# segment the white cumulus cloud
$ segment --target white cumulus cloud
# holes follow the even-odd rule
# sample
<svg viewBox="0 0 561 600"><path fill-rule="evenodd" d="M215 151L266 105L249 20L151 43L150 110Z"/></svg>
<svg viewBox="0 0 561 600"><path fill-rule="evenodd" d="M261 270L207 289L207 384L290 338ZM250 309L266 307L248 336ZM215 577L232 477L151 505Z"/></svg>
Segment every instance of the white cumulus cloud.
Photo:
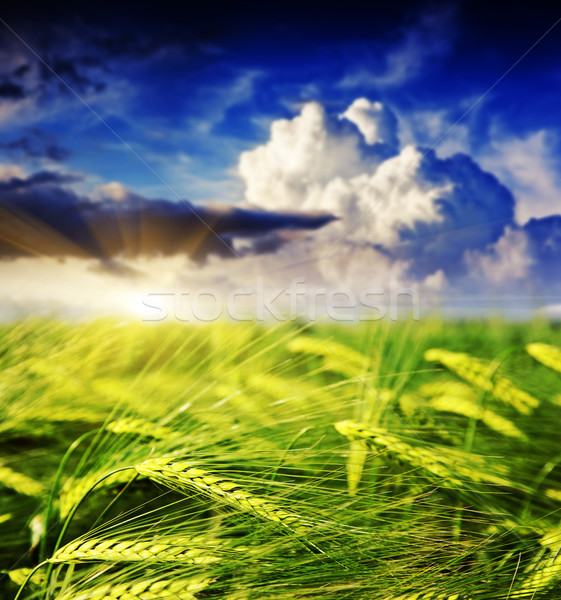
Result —
<svg viewBox="0 0 561 600"><path fill-rule="evenodd" d="M117 181L113 181L106 184L100 185L95 188L92 193L92 199L97 201L110 200L117 202L125 201L131 194L130 190L125 186Z"/></svg>
<svg viewBox="0 0 561 600"><path fill-rule="evenodd" d="M341 116L341 118L345 118L354 123L363 135L367 144L372 145L377 143L386 144L393 148L397 148L399 144L397 136L397 121L392 111L380 102L371 102L365 98L357 98Z"/></svg>
<svg viewBox="0 0 561 600"><path fill-rule="evenodd" d="M319 285L335 286L339 284L357 290L370 286L387 286L391 280L402 286L415 286L423 296L485 294L489 290L500 293L521 290L538 294L560 256L561 218L531 220L528 227L522 228L515 221L515 198L498 169L488 172L466 153L441 153L410 143L385 155L373 150L378 146L387 148L397 130L392 111L381 103L359 98L340 114L331 115L318 103L305 104L294 118L272 122L270 140L241 155L238 171L245 187L247 201L264 209L294 211L322 211L336 215L338 219L316 232L286 242L281 249L267 258L266 272L273 272L275 262L293 277L302 274ZM526 168L521 157L530 149L544 150L545 138L528 138L525 148L511 146L512 168L520 166L519 181L530 180L531 163ZM253 273L262 268L264 257L253 257ZM434 122L436 136L446 121L441 114ZM546 178L542 196L549 195L551 179Z"/></svg>
<svg viewBox="0 0 561 600"><path fill-rule="evenodd" d="M485 173L467 156L458 154L445 160L439 159L435 153L410 144L387 158L369 151L371 141L384 139L380 133L388 125L384 115L392 114L384 106L361 98L354 102L342 115L359 126L352 130L341 128L339 119L330 115L317 103L309 103L291 120L284 119L272 123L270 141L240 156L239 171L246 188L246 199L251 203L269 210L323 211L336 215L340 219L319 232L319 236L384 247L401 260L423 263L419 276L423 278L441 268L446 272L460 260L466 248L482 249L497 240L513 217L513 197L492 175Z"/></svg>
<svg viewBox="0 0 561 600"><path fill-rule="evenodd" d="M272 210L297 210L306 208L305 204L330 181L337 177L351 177L364 171L365 165L360 146L360 138L353 132L334 135L327 130L327 117L323 108L319 103L312 102L305 105L300 115L291 120L285 119L274 121L271 127L270 141L250 151L242 153L239 162L238 170L246 186L245 196L250 203Z"/></svg>
<svg viewBox="0 0 561 600"><path fill-rule="evenodd" d="M472 275L494 285L501 285L507 283L519 282L528 277L529 271L534 261L530 254L526 232L508 227L502 237L491 247L485 252L467 250L465 258Z"/></svg>
<svg viewBox="0 0 561 600"><path fill-rule="evenodd" d="M482 164L497 175L513 192L516 198L516 220L521 226L532 218L540 218L560 213L561 179L559 175L559 165L555 159L553 149L554 141L549 133L544 130L540 130L522 138L502 135L496 130L489 148L480 158Z"/></svg>

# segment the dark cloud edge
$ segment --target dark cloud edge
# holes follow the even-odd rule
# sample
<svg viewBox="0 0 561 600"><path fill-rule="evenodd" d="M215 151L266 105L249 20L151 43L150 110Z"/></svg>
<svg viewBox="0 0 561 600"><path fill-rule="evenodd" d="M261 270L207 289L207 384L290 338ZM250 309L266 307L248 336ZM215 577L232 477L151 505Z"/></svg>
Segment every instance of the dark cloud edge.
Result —
<svg viewBox="0 0 561 600"><path fill-rule="evenodd" d="M223 257L237 257L232 241L237 237L257 239L287 230L316 230L337 219L333 215L321 213L269 212L263 210L232 207L198 207L188 202L176 202L160 199L152 200L130 193L121 202L106 198L99 201L75 193L67 186L81 180L80 175L41 171L24 178L15 177L0 183L0 259L12 259L25 256L37 256L95 258L105 262L120 258L183 254L200 263L204 263L209 254L217 254Z"/></svg>

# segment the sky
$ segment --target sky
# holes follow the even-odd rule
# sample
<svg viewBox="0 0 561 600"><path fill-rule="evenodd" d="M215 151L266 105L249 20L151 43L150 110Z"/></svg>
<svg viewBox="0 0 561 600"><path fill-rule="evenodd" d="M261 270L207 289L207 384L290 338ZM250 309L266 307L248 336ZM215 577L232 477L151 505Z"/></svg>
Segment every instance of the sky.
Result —
<svg viewBox="0 0 561 600"><path fill-rule="evenodd" d="M31 7L22 2L0 11L0 318L9 319L30 313L77 317L118 313L148 321L234 318L326 315L339 320L388 316L396 305L463 316L497 313L516 318L542 314L561 317L561 21L561 11L538 1L524 7L476 2L406 2L335 8L301 3L190 7L164 1L144 6L113 2L79 7L62 2Z"/></svg>

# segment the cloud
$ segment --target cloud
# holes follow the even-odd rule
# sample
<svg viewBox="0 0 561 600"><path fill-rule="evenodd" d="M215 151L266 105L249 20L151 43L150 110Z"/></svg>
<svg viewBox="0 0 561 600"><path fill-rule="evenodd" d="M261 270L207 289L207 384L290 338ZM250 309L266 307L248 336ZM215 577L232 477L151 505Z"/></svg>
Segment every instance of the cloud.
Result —
<svg viewBox="0 0 561 600"><path fill-rule="evenodd" d="M413 280L409 275L410 262L406 260L396 260L383 251L366 244L354 244L342 248L340 252L336 252L327 259L318 262L318 270L328 287L355 290L360 290L366 287L377 287L384 289L392 282L409 285ZM329 250L329 246L325 242L320 246L322 255Z"/></svg>
<svg viewBox="0 0 561 600"><path fill-rule="evenodd" d="M113 181L106 184L99 185L93 190L92 197L93 201L102 201L111 200L117 202L121 202L131 197L131 191L118 181Z"/></svg>
<svg viewBox="0 0 561 600"><path fill-rule="evenodd" d="M469 269L467 277L461 284L464 289L498 289L512 293L523 291L536 297L542 296L546 298L561 294L561 278L559 274L559 264L561 264L561 214L540 219L532 219L522 227L513 224L506 229L504 234L496 243L491 245L483 251L466 251L464 259Z"/></svg>
<svg viewBox="0 0 561 600"><path fill-rule="evenodd" d="M22 179L26 177L25 171L18 165L10 164L0 164L0 182L5 182L15 178L19 178Z"/></svg>
<svg viewBox="0 0 561 600"><path fill-rule="evenodd" d="M328 118L323 107L318 102L304 104L301 114L290 120L286 119L274 121L271 126L269 142L254 149L241 154L237 170L246 185L245 198L252 204L271 210L304 210L317 207L316 197L328 183L339 177L346 179L364 172L381 159L369 156L364 140L355 127L338 119Z"/></svg>
<svg viewBox="0 0 561 600"><path fill-rule="evenodd" d="M481 154L480 161L484 166L498 175L501 179L513 192L516 198L516 222L522 225L532 218L540 218L559 213L560 208L559 199L561 195L561 178L559 174L559 164L554 152L554 140L552 134L544 130L537 131L525 137L517 137L502 134L496 128L492 133L489 148Z"/></svg>
<svg viewBox="0 0 561 600"><path fill-rule="evenodd" d="M12 73L14 77L19 78L23 77L24 76L29 72L31 68L29 64L24 63L14 69Z"/></svg>
<svg viewBox="0 0 561 600"><path fill-rule="evenodd" d="M205 137L216 128L222 124L230 110L251 100L255 92L256 83L264 76L260 70L234 70L228 69L220 85L215 83L202 86L197 89L194 95L197 99L196 105L191 108L190 115L186 123L187 127L196 133Z"/></svg>
<svg viewBox="0 0 561 600"><path fill-rule="evenodd" d="M461 275L461 259L466 249L483 249L500 238L508 225L512 224L514 212L514 199L510 191L499 182L495 176L482 170L478 164L468 156L460 153L445 159L439 159L434 151L425 152L414 176L419 182L431 190L434 198L433 208L440 218L433 223L419 219L413 228L401 230L400 235L403 244L394 250L397 256L404 254L415 257L415 270L421 277L437 269L442 269L447 277L452 279Z"/></svg>
<svg viewBox="0 0 561 600"><path fill-rule="evenodd" d="M15 84L9 81L5 81L0 84L0 98L7 100L19 100L25 97L24 89L21 85Z"/></svg>
<svg viewBox="0 0 561 600"><path fill-rule="evenodd" d="M25 176L19 169L3 168L4 181L0 181L0 256L11 258L22 256L39 256L97 258L109 266L112 259L122 257L183 255L202 262L210 252L227 257L235 256L231 240L236 236L256 238L285 230L309 230L321 227L333 220L332 216L325 214L310 214L270 213L260 210L249 210L232 207L196 207L186 202L173 202L165 200L149 200L130 192L120 184L113 182L97 189L94 199L78 195L66 186L81 179L77 175L44 171Z"/></svg>
<svg viewBox="0 0 561 600"><path fill-rule="evenodd" d="M82 176L77 174L48 171L40 171L28 176L16 168L13 175L0 183L0 189L4 194L8 194L37 186L45 187L55 185L61 185L78 182L82 180Z"/></svg>
<svg viewBox="0 0 561 600"><path fill-rule="evenodd" d="M246 187L246 199L257 205L288 210L321 210L337 215L339 219L311 236L285 244L275 256L282 268L283 284L288 285L291 277L300 276L317 286L345 286L358 292L373 285L385 289L394 281L402 289L415 289L430 303L436 298L455 298L467 311L474 294L482 297L478 310L486 309L489 291L504 299L509 310L518 309L522 300L561 292L561 215L529 220L523 228L515 220L516 200L509 188L465 153L454 153L443 158L434 151L410 143L386 157L371 152L370 142L377 139L376 120L369 121L369 109L375 105L375 116L380 115L383 105L359 99L344 113L345 119L329 114L318 104L307 105L292 119L273 122L268 142L241 155L238 170ZM357 128L350 130L342 126L349 116ZM505 300L518 292L518 299ZM535 306L527 304L525 310L533 310Z"/></svg>
<svg viewBox="0 0 561 600"><path fill-rule="evenodd" d="M447 109L438 110L415 110L411 112L399 113L399 121L400 137L403 144L418 144L423 146L434 147L441 158L449 157L457 153L470 153L470 131L468 125L463 122L456 122L457 116ZM465 110L470 109L471 103L465 103ZM459 107L455 106L454 111Z"/></svg>
<svg viewBox="0 0 561 600"><path fill-rule="evenodd" d="M529 251L537 268L533 277L538 277L543 286L552 290L557 288L561 293L561 278L559 272L559 266L561 263L561 215L556 215L547 217L540 219L531 219L524 225L523 230L527 234Z"/></svg>
<svg viewBox="0 0 561 600"><path fill-rule="evenodd" d="M399 86L419 76L433 64L449 52L451 45L450 41L455 31L454 20L455 16L453 8L449 6L439 11L430 12L422 15L414 25L404 29L398 42L385 54L385 63L382 69L361 68L346 75L342 80L339 85L344 88L368 87L373 88L385 88Z"/></svg>
<svg viewBox="0 0 561 600"><path fill-rule="evenodd" d="M11 128L18 124L27 126L31 123L39 123L46 118L63 115L68 120L68 111L81 107L70 90L87 101L98 100L102 92L121 83L110 77L112 62L115 57L108 54L96 41L96 30L83 23L79 37L75 28L51 23L38 30L32 27L18 27L18 32L38 55L25 52L20 42L7 30L0 31L0 127ZM96 108L100 111L99 103Z"/></svg>
<svg viewBox="0 0 561 600"><path fill-rule="evenodd" d="M74 265L87 262L92 284L101 276L137 281L167 282L181 286L213 286L225 291L254 286L257 277L265 278L270 289L289 285L296 278L304 278L311 289L344 287L358 292L372 286L387 288L390 282L419 291L426 296L517 291L544 293L561 289L561 215L530 220L522 226L515 221L516 201L510 189L468 155L460 152L442 158L441 153L410 143L399 146L397 119L388 105L359 97L344 111L331 114L318 102L304 104L293 118L273 121L267 141L240 155L237 171L246 193L244 205L200 206L160 199L148 200L116 181L104 183L87 195L72 191L80 176L72 173L44 171L28 174L14 165L0 165L0 241L1 271L9 263L60 258ZM161 277L153 270L165 268L169 276ZM178 158L179 170L190 163ZM440 129L445 117L433 126Z"/></svg>
<svg viewBox="0 0 561 600"><path fill-rule="evenodd" d="M514 197L493 175L485 172L467 155L457 154L442 160L434 152L410 144L387 158L372 152L371 140L377 139L380 116L392 114L380 104L358 99L343 115L361 123L357 129L348 130L337 117L328 115L318 103L307 104L293 120L280 120L272 124L270 141L240 156L239 172L246 186L246 198L250 203L273 210L289 210L324 211L338 216L339 220L320 232L321 239L330 238L333 244L364 245L383 250L384 254L409 265L409 275L420 281L440 270L449 279L460 276L462 257L467 249L483 251L498 240L514 217Z"/></svg>
<svg viewBox="0 0 561 600"><path fill-rule="evenodd" d="M33 129L26 134L9 142L0 142L0 148L5 150L9 156L13 157L38 158L46 158L55 162L62 162L68 159L70 155L70 151L58 144L52 135L37 129Z"/></svg>
<svg viewBox="0 0 561 600"><path fill-rule="evenodd" d="M90 67L97 67L99 63L99 58L93 61L81 56L61 58L56 51L51 56L47 55L45 61L50 68L45 67L42 63L41 73L43 82L52 82L64 89L67 85L76 92L81 94L85 94L91 91L99 93L105 89L107 83L97 80L89 74Z"/></svg>
<svg viewBox="0 0 561 600"><path fill-rule="evenodd" d="M499 287L505 284L511 285L527 279L534 261L529 252L528 238L524 231L507 227L503 236L494 244L487 248L486 252L467 250L465 256L465 260L472 276L481 279L484 283Z"/></svg>
<svg viewBox="0 0 561 600"><path fill-rule="evenodd" d="M398 148L399 144L397 136L397 119L391 110L380 102L371 102L365 98L357 98L341 116L340 118L345 118L356 125L364 137L366 143L370 145L379 144L385 144L394 149Z"/></svg>

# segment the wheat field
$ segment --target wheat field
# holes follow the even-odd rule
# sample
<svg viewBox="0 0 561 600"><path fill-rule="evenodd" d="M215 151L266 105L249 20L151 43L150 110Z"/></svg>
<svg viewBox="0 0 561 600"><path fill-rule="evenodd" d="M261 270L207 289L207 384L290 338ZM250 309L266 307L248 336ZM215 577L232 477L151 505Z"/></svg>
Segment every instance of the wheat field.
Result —
<svg viewBox="0 0 561 600"><path fill-rule="evenodd" d="M561 327L548 322L510 324L497 321L368 323L346 326L290 322L272 325L214 323L203 326L168 324L152 326L106 320L75 324L49 320L28 320L0 326L0 597L8 599L94 600L175 599L241 600L266 599L470 600L559 598L561 586Z"/></svg>

